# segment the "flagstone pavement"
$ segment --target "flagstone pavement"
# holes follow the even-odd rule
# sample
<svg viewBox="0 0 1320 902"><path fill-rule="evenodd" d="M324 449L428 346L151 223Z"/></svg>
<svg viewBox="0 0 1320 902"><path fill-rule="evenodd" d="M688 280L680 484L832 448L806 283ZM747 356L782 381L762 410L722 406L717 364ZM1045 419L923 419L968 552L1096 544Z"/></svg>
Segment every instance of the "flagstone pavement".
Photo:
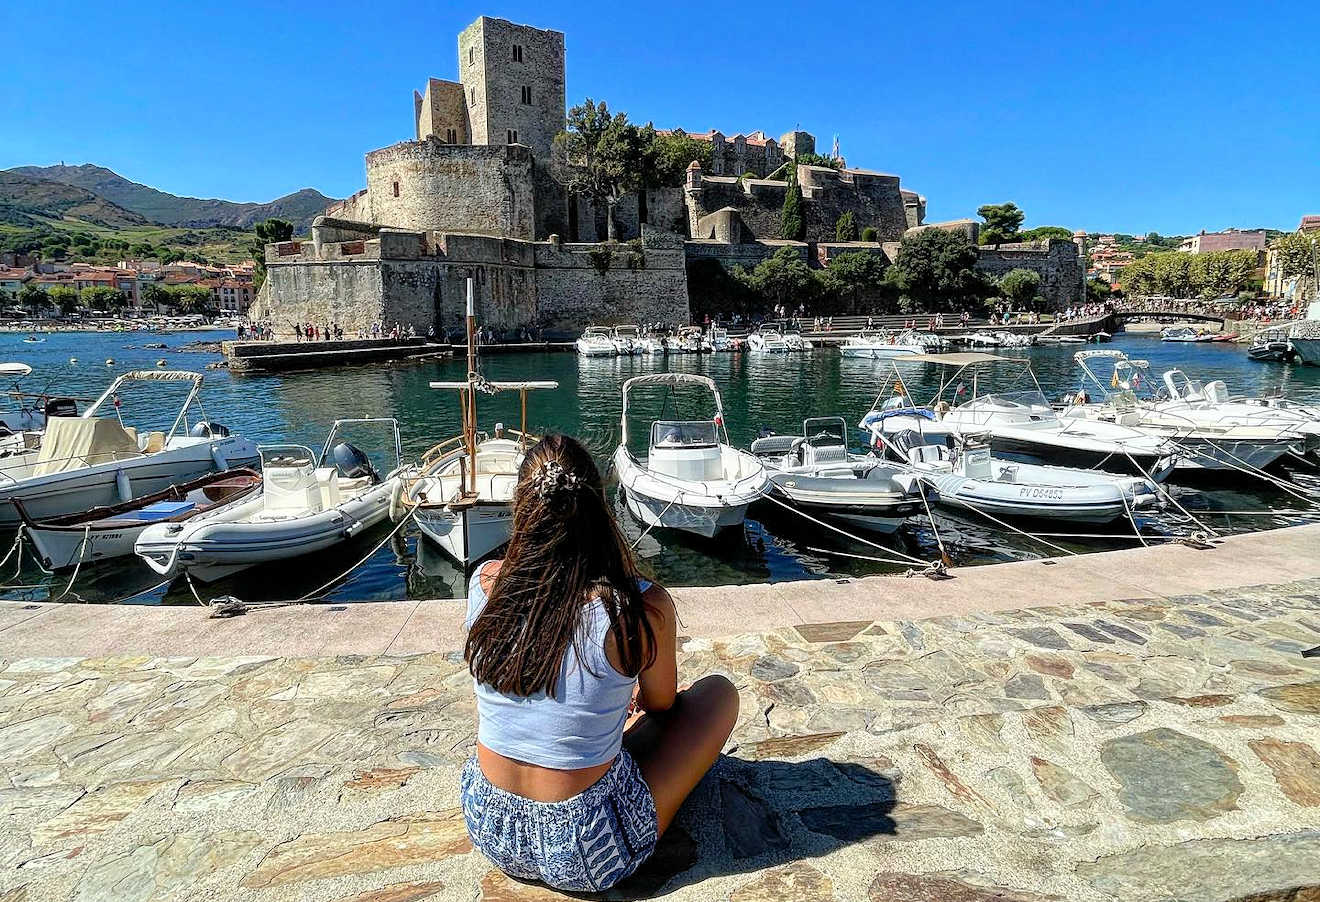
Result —
<svg viewBox="0 0 1320 902"><path fill-rule="evenodd" d="M683 680L722 671L740 687L743 713L724 757L696 791L650 863L606 899L955 901L1320 899L1320 660L1301 653L1320 644L1320 579L1191 595L910 620L815 623L722 639L686 639L681 650ZM457 652L401 656L52 658L0 652L0 902L51 900L306 900L344 902L547 900L558 894L507 880L470 848L456 803L459 769L475 741L469 677Z"/></svg>

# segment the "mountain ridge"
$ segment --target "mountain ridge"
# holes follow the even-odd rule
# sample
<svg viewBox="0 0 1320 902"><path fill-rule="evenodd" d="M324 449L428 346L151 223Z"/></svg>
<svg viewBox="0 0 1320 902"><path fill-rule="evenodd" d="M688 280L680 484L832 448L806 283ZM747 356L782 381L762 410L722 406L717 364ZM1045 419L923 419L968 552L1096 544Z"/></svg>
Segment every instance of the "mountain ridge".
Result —
<svg viewBox="0 0 1320 902"><path fill-rule="evenodd" d="M174 195L130 180L107 168L86 162L78 165L22 166L0 171L0 174L12 174L78 188L97 196L114 206L138 215L146 221L177 227L202 228L217 226L233 226L248 228L265 219L276 217L292 221L297 232L306 232L311 221L335 200L312 188L304 188L265 203L238 202L215 198L200 198Z"/></svg>
<svg viewBox="0 0 1320 902"><path fill-rule="evenodd" d="M87 189L52 180L26 175L10 170L0 172L0 221L26 227L37 226L41 218L65 219L69 218L112 228L126 228L149 225L150 221L139 213L124 208Z"/></svg>

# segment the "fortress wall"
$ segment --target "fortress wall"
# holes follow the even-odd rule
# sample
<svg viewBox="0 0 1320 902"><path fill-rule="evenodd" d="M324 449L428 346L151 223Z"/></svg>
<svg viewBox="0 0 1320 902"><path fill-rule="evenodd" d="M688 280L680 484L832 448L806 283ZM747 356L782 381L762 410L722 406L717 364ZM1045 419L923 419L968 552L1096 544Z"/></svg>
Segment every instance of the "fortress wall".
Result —
<svg viewBox="0 0 1320 902"><path fill-rule="evenodd" d="M544 243L536 245L537 323L545 328L575 331L591 323L640 323L644 322L687 323L690 316L683 245L677 236L648 230L643 233L643 252L639 255L629 247L613 247L608 266L602 272L593 261L589 252L600 245L555 245Z"/></svg>
<svg viewBox="0 0 1320 902"><path fill-rule="evenodd" d="M1029 242L979 248L976 271L992 278L999 278L1013 269L1020 268L1040 273L1042 281L1040 294L1055 310L1080 301L1082 273L1076 246L1070 240L1052 239L1047 242Z"/></svg>
<svg viewBox="0 0 1320 902"><path fill-rule="evenodd" d="M371 222L370 204L367 190L365 188L350 197L338 202L330 204L322 214L330 217L362 222Z"/></svg>
<svg viewBox="0 0 1320 902"><path fill-rule="evenodd" d="M403 142L367 154L367 190L370 198L370 221L403 229L471 232L531 239L536 233L531 154L524 146L497 146L448 145L432 138L423 141Z"/></svg>
<svg viewBox="0 0 1320 902"><path fill-rule="evenodd" d="M425 93L414 99L417 113L416 138L420 141L432 136L442 141L446 141L448 129L455 130L455 143L468 144L467 114L463 86L456 82L430 78Z"/></svg>

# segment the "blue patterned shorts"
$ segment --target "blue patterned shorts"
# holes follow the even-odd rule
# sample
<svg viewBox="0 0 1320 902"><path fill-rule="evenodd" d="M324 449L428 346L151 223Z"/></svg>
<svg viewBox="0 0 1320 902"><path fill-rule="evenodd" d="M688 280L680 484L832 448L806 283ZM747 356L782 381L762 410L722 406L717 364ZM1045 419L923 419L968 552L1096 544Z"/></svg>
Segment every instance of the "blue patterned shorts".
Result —
<svg viewBox="0 0 1320 902"><path fill-rule="evenodd" d="M464 817L473 845L504 873L520 879L538 881L560 890L587 892L608 889L632 873L653 853L658 839L657 816L653 797L633 758L623 749L610 768L597 782L573 798L558 802L536 802L501 789L488 782L475 756L466 761L461 777L461 798Z"/></svg>

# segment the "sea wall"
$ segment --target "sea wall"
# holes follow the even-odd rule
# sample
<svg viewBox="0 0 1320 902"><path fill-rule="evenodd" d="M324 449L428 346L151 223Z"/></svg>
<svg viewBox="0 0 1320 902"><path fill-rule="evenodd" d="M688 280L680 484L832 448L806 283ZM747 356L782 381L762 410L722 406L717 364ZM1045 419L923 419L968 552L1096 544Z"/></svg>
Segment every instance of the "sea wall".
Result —
<svg viewBox="0 0 1320 902"><path fill-rule="evenodd" d="M978 248L978 260L975 266L977 272L996 279L1014 269L1027 269L1038 273L1041 277L1040 296L1044 298L1050 308L1059 309L1081 301L1082 285L1082 272L1076 245L1060 238L1041 242L1026 242Z"/></svg>

